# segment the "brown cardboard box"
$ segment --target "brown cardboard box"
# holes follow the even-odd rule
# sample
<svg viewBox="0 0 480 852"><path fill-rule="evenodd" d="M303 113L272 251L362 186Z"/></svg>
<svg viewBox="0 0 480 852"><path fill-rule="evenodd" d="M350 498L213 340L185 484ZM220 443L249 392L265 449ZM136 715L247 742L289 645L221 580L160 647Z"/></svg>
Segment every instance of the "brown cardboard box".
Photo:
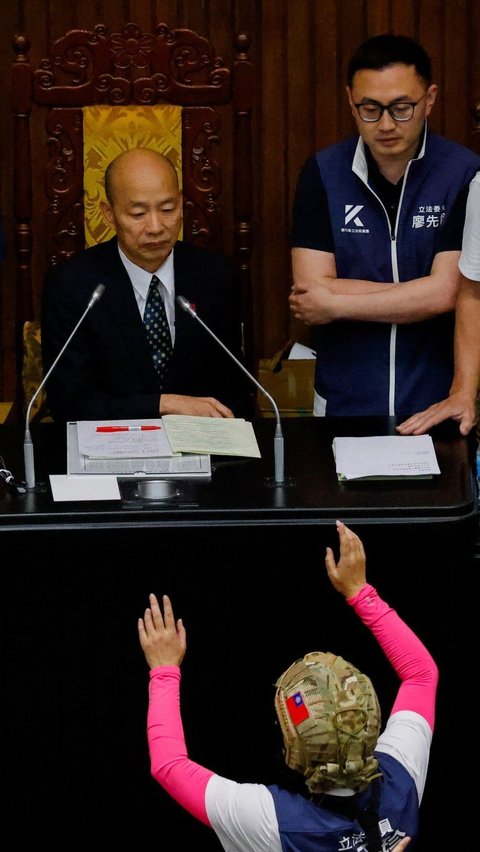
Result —
<svg viewBox="0 0 480 852"><path fill-rule="evenodd" d="M278 406L280 416L312 416L313 410L315 359L288 359L288 355L294 342L289 341L286 346L269 359L259 359L258 381L273 398ZM274 417L274 412L271 404L263 393L257 390L257 408L260 415L264 417Z"/></svg>

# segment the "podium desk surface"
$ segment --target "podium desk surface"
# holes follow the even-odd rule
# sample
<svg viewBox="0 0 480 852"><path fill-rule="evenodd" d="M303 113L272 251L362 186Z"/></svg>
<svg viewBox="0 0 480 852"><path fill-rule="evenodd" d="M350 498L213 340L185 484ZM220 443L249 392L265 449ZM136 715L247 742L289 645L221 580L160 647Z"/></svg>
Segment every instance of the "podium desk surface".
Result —
<svg viewBox="0 0 480 852"><path fill-rule="evenodd" d="M334 437L395 434L395 418L325 418L301 417L283 419L285 481L283 485L274 485L274 445L275 423L273 419L258 419L253 423L261 453L261 459L212 456L212 478L206 481L176 480L174 497L164 500L146 500L138 496L137 483L130 481L121 483L122 500L113 501L83 502L54 502L50 488L49 473L66 473L66 429L51 423L32 424L31 430L34 447L37 487L22 495L0 482L0 531L68 528L126 526L198 527L202 526L329 525L338 517L348 524L369 525L437 525L475 528L478 522L477 489L473 463L474 455L473 439L460 437L456 423L443 424L431 432L441 473L425 480L338 482L332 448ZM23 447L23 424L0 425L0 455L18 482L24 478Z"/></svg>

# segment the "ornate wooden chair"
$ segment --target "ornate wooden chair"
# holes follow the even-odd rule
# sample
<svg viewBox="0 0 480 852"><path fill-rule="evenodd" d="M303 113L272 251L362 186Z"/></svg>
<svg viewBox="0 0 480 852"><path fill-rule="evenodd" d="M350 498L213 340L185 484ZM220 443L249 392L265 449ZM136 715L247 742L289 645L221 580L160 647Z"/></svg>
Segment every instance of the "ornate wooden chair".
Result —
<svg viewBox="0 0 480 852"><path fill-rule="evenodd" d="M250 264L252 193L251 143L252 75L248 54L250 43L247 34L238 35L230 68L215 52L212 43L189 29L171 29L162 22L152 32L143 32L133 22L110 34L100 23L91 30L73 29L53 44L48 56L34 69L29 60L30 42L24 34L14 36L13 105L15 116L15 200L17 283L17 332L20 376L19 400L25 404L24 336L38 333L38 308L45 271L50 264L57 264L87 245L85 225L84 124L86 109L101 105L111 108L111 114L135 106L148 118L148 110L159 105L177 105L180 109L181 139L181 163L175 163L181 174L184 203L183 239L230 254L237 262L242 288L245 351L247 363L253 364L252 306ZM150 134L149 144L155 144L155 133ZM159 139L159 149L170 144Z"/></svg>

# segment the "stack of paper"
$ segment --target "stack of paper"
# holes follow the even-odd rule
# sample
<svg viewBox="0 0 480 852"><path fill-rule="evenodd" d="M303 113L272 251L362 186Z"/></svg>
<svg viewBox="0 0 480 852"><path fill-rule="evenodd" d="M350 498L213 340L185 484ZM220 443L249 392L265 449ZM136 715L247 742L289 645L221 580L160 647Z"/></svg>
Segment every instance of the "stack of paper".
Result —
<svg viewBox="0 0 480 852"><path fill-rule="evenodd" d="M251 422L238 418L213 418L183 415L167 415L161 418L171 446L175 452L209 453L217 455L231 455L235 456L260 457L260 453L255 434Z"/></svg>
<svg viewBox="0 0 480 852"><path fill-rule="evenodd" d="M95 421L77 421L77 430L79 450L81 454L90 458L107 459L128 458L173 457L173 452L161 419L147 420L103 421L99 424Z"/></svg>
<svg viewBox="0 0 480 852"><path fill-rule="evenodd" d="M424 479L440 473L431 436L422 434L421 436L379 436L357 437L336 437L333 442L333 450L338 480L379 479Z"/></svg>
<svg viewBox="0 0 480 852"><path fill-rule="evenodd" d="M211 477L211 461L209 455L174 453L171 446L161 419L146 420L84 421L67 423L67 474L111 474L124 478L141 478L146 476L197 477Z"/></svg>
<svg viewBox="0 0 480 852"><path fill-rule="evenodd" d="M124 476L134 476L158 474L176 476L211 475L211 454L256 457L261 457L252 424L242 419L197 417L182 415L167 415L162 418L137 420L81 421L67 424L67 468L69 474L114 474Z"/></svg>

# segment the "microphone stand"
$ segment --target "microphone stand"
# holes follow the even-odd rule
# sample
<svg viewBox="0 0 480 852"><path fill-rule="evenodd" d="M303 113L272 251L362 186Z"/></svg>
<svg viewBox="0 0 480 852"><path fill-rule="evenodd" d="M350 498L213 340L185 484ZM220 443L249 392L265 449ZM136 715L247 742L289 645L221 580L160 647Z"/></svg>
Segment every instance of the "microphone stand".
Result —
<svg viewBox="0 0 480 852"><path fill-rule="evenodd" d="M27 408L24 439L23 447L24 451L25 477L27 491L35 490L36 484L34 454L33 444L29 427L32 405L48 379L65 350L89 311L93 306L101 297L105 290L105 285L99 284L95 289L84 312L49 369L32 397Z"/></svg>
<svg viewBox="0 0 480 852"><path fill-rule="evenodd" d="M275 414L276 422L274 441L274 464L275 468L274 485L285 485L284 466L284 441L280 417L278 407L273 397L269 394L236 357L203 321L198 315L188 300L184 296L178 295L176 300L180 307L191 316L196 319L234 361L270 402L273 408Z"/></svg>

